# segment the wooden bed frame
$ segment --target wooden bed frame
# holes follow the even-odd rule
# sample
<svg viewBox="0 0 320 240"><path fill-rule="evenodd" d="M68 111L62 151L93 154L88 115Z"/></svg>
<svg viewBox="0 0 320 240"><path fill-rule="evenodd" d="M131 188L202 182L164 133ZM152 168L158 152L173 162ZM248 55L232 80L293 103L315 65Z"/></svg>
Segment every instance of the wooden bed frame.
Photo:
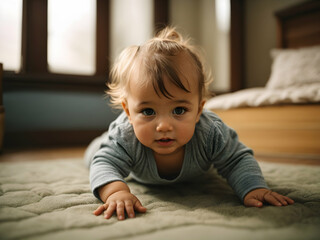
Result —
<svg viewBox="0 0 320 240"><path fill-rule="evenodd" d="M257 158L284 159L296 160L303 159L304 162L312 161L320 164L320 103L316 104L284 105L251 108L242 108L226 110L212 110L216 113L230 126L238 132L240 140L255 151ZM277 21L277 47L282 48L295 48L320 44L320 1L307 1L275 13Z"/></svg>

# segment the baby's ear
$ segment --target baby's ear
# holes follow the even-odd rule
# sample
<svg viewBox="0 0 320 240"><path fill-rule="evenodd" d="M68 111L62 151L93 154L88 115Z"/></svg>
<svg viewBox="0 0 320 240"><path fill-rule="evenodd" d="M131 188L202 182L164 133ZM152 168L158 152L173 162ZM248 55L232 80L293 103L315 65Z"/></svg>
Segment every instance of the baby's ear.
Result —
<svg viewBox="0 0 320 240"><path fill-rule="evenodd" d="M128 118L131 124L131 118L130 113L128 107L128 105L126 101L122 101L121 105L122 103L122 107L128 117Z"/></svg>
<svg viewBox="0 0 320 240"><path fill-rule="evenodd" d="M206 101L204 100L202 100L199 104L199 106L197 118L197 123L200 119L200 117L202 113L204 106L204 105Z"/></svg>

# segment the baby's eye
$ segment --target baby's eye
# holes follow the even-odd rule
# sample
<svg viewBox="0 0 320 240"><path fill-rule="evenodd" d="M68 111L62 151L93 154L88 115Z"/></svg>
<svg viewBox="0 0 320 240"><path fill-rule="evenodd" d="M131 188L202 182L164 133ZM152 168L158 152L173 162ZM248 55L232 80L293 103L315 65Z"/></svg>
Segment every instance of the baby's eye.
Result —
<svg viewBox="0 0 320 240"><path fill-rule="evenodd" d="M179 115L183 115L186 111L187 110L183 107L178 107L173 110L173 114Z"/></svg>
<svg viewBox="0 0 320 240"><path fill-rule="evenodd" d="M150 116L155 115L155 111L153 109L149 108L142 110L141 113L146 116Z"/></svg>

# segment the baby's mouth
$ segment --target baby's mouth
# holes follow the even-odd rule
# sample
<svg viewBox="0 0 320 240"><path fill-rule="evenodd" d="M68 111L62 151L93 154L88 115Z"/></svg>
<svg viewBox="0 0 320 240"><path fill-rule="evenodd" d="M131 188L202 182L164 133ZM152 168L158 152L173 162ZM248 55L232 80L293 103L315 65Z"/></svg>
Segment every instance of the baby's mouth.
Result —
<svg viewBox="0 0 320 240"><path fill-rule="evenodd" d="M157 141L164 142L168 142L173 140L168 138L167 138L165 139L160 139Z"/></svg>
<svg viewBox="0 0 320 240"><path fill-rule="evenodd" d="M169 138L163 138L155 141L157 142L157 143L161 145L165 145L163 146L167 145L171 145L169 144L173 143L174 140Z"/></svg>

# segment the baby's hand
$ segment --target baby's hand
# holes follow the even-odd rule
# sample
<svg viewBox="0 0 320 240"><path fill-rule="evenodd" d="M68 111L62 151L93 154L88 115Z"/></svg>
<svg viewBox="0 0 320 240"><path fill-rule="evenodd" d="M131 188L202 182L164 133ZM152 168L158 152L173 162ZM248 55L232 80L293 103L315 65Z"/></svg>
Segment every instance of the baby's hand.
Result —
<svg viewBox="0 0 320 240"><path fill-rule="evenodd" d="M125 209L129 218L134 218L135 216L135 211L142 213L145 213L147 209L143 207L141 203L136 196L127 191L118 191L109 196L105 204L102 205L95 210L94 213L97 216L103 213L104 211L104 217L107 219L111 218L111 217L115 211L118 217L118 220L124 220L125 218Z"/></svg>
<svg viewBox="0 0 320 240"><path fill-rule="evenodd" d="M276 206L286 206L290 204L293 204L294 202L291 198L287 197L267 189L261 188L260 189L256 189L250 192L245 196L244 201L244 205L248 207L262 207L264 202Z"/></svg>

